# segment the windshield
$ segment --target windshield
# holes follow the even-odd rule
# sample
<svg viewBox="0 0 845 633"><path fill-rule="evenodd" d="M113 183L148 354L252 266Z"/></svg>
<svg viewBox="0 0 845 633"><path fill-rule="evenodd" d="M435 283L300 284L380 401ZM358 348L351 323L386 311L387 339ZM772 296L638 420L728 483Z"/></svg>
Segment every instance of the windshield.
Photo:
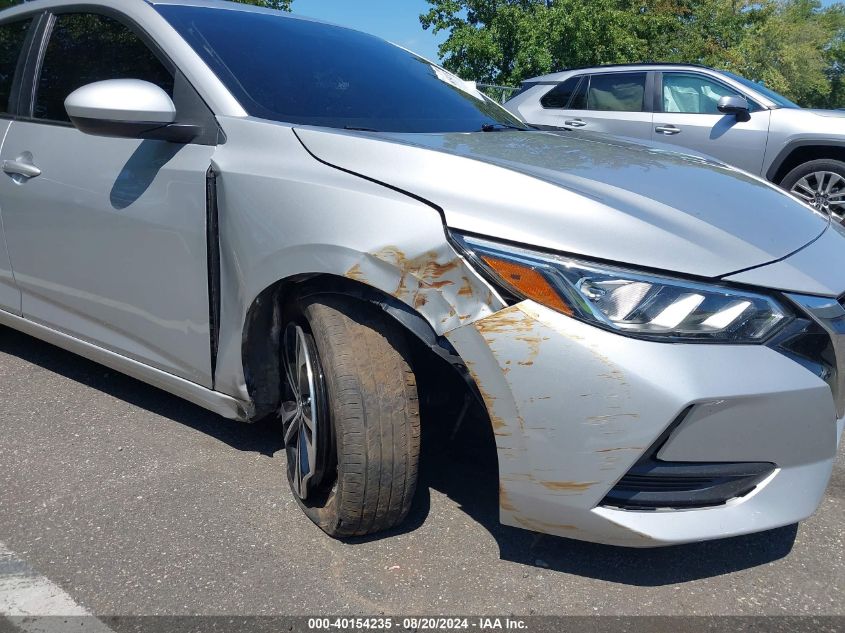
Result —
<svg viewBox="0 0 845 633"><path fill-rule="evenodd" d="M291 123L361 130L411 133L468 132L502 126L527 127L470 84L416 55L380 39L357 31L277 14L225 9L162 5L156 8L206 62L251 116Z"/></svg>
<svg viewBox="0 0 845 633"><path fill-rule="evenodd" d="M724 74L773 101L777 106L787 108L801 108L799 106L785 97L767 88L762 84L755 82L733 73L726 71L720 71Z"/></svg>

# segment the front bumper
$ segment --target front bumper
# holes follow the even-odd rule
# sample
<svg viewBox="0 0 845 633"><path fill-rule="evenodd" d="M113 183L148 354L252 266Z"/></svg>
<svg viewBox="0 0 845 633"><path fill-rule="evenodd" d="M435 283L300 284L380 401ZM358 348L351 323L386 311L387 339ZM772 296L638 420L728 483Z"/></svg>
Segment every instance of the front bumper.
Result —
<svg viewBox="0 0 845 633"><path fill-rule="evenodd" d="M527 300L447 334L466 363L483 396L495 432L499 460L501 521L505 524L582 540L634 547L658 546L726 537L765 530L797 522L812 514L822 499L832 468L844 421L837 422L832 391L825 381L779 352L761 345L670 344L628 338L588 325ZM683 418L659 447L658 459L675 462L770 462L775 468L749 492L713 507L639 511L602 505L607 495L683 413Z"/></svg>

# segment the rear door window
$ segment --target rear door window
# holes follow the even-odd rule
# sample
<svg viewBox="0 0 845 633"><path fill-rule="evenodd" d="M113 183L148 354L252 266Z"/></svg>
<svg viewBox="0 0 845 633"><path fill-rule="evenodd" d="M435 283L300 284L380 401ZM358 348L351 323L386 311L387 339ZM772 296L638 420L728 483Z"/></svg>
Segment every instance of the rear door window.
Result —
<svg viewBox="0 0 845 633"><path fill-rule="evenodd" d="M643 72L632 72L630 73L613 73L592 75L587 93L588 109L598 111L643 112L645 108L646 85L647 73Z"/></svg>

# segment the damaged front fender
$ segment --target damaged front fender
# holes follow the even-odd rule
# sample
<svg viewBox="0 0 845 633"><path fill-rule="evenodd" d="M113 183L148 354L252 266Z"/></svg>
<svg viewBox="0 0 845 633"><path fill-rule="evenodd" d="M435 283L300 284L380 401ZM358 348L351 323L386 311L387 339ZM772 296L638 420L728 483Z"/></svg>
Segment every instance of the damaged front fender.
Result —
<svg viewBox="0 0 845 633"><path fill-rule="evenodd" d="M448 243L444 242L440 247L425 252L408 254L397 246L387 246L370 253L364 253L344 275L348 278L381 289L411 307L425 317L436 334L440 335L465 324L490 315L505 306L503 302L486 283L472 270L464 259L457 255Z"/></svg>

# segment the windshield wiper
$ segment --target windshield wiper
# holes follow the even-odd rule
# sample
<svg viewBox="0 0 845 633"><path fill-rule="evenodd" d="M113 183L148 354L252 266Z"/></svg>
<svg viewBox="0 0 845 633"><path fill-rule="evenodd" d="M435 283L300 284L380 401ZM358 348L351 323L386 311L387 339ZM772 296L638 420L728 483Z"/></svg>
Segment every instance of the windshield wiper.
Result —
<svg viewBox="0 0 845 633"><path fill-rule="evenodd" d="M504 123L488 123L482 125L481 130L483 132L492 132L506 130L510 130L527 131L531 128Z"/></svg>
<svg viewBox="0 0 845 633"><path fill-rule="evenodd" d="M381 131L373 128L365 127L361 127L346 125L348 126L344 126L344 129L354 131L375 132L379 132Z"/></svg>

